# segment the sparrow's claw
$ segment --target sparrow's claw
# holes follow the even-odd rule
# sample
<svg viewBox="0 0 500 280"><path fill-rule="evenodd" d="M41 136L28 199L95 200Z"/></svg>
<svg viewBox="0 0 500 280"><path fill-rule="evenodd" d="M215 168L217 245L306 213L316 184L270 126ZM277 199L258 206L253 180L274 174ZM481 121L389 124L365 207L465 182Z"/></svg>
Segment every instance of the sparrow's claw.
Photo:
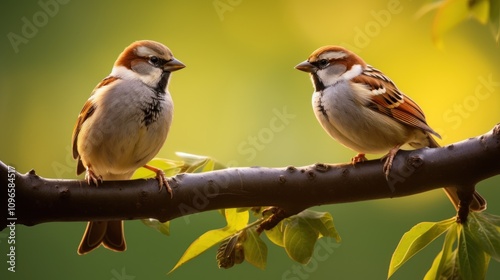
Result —
<svg viewBox="0 0 500 280"><path fill-rule="evenodd" d="M386 159L384 166L383 165L383 170L385 174L387 180L389 180L389 176L390 172L393 162L393 160L398 151L399 151L400 145L398 145L389 150L388 154L383 157L382 160Z"/></svg>
<svg viewBox="0 0 500 280"><path fill-rule="evenodd" d="M367 159L363 153L359 153L351 159L351 162L354 166L354 164L366 161Z"/></svg>
<svg viewBox="0 0 500 280"><path fill-rule="evenodd" d="M167 178L166 178L164 173L162 170L158 170L156 173L156 179L158 180L159 186L159 191L161 191L163 186L165 186L168 193L170 194L171 198L173 197L173 193L171 187L169 186Z"/></svg>
<svg viewBox="0 0 500 280"><path fill-rule="evenodd" d="M98 175L95 174L92 170L93 169L87 168L85 176L85 179L90 186L93 182L97 187L100 181L101 182L103 181L102 176Z"/></svg>
<svg viewBox="0 0 500 280"><path fill-rule="evenodd" d="M159 186L159 191L161 191L163 187L164 186L165 186L168 193L169 193L172 199L173 195L173 192L171 187L169 186L168 181L163 170L159 169L149 165L144 165L143 167L148 169L156 173L156 179L158 180Z"/></svg>

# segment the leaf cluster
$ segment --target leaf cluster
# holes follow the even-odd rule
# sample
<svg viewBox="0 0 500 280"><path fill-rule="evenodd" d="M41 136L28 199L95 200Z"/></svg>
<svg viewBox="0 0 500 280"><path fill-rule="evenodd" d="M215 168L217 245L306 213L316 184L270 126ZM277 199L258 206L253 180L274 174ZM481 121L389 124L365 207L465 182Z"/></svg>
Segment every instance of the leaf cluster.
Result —
<svg viewBox="0 0 500 280"><path fill-rule="evenodd" d="M215 246L219 245L216 258L219 268L228 268L246 261L262 270L266 267L267 259L267 245L262 239L259 225L272 215L270 208L248 208L234 209L223 209L219 212L224 216L227 223L225 227L208 231L201 235L188 247L171 272ZM308 263L312 256L316 242L319 238L326 237L333 238L340 243L340 237L335 227L330 213L306 210L282 220L273 228L264 232L268 239L274 244L284 248L291 259L303 264ZM182 160L153 159L149 164L162 169L168 177L181 173L207 172L224 167L212 159L207 157L183 153L176 153ZM141 221L146 225L157 230L164 235L170 235L170 222L163 223L155 219L145 219ZM139 169L132 178L142 178L155 177L154 173L146 169ZM252 213L253 221L249 221Z"/></svg>
<svg viewBox="0 0 500 280"><path fill-rule="evenodd" d="M445 235L442 249L435 258L424 279L428 280L435 279L484 279L486 274L490 259L500 261L500 217L485 213L476 213L472 212L469 217L466 224L460 224L453 218L437 222L423 222L418 224L403 235L392 257L389 268L388 278L390 278L401 266L444 233Z"/></svg>
<svg viewBox="0 0 500 280"><path fill-rule="evenodd" d="M472 212L465 224L458 223L456 217L437 222L423 222L416 225L404 234L393 254L389 267L388 279L410 259L442 235L445 235L442 249L435 258L424 279L484 279L491 258L500 262L500 217L485 213ZM274 214L274 207L242 208L223 209L219 211L226 221L226 226L208 231L192 242L170 272L172 272L191 260L199 256L211 248L218 245L216 257L219 268L230 268L245 261L261 269L265 269L267 262L267 246L259 226ZM327 212L318 212L310 210L305 210L297 214L284 218L272 228L263 232L271 243L283 248L291 259L302 264L307 264L312 258L316 243L321 238L333 238L338 243L342 240L334 225L332 215ZM209 157L178 153L182 160L177 161L160 159L155 159L149 163L164 170L168 177L180 173L207 172L224 167ZM162 223L154 219L144 219L143 223L168 236L170 233L169 222ZM133 176L136 178L153 177L155 173L141 169Z"/></svg>
<svg viewBox="0 0 500 280"><path fill-rule="evenodd" d="M437 1L433 0L424 5L417 14L418 17L436 9L436 13L432 25L432 36L434 41L438 46L442 46L442 39L443 35L459 24L471 18L484 25L489 25L493 36L498 43L500 40L500 0L441 0Z"/></svg>

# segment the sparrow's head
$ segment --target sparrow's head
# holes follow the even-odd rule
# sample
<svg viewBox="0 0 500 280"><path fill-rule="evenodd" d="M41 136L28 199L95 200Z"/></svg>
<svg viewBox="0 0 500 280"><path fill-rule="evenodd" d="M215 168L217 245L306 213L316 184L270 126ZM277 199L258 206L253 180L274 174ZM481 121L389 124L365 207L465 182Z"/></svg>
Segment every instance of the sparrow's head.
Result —
<svg viewBox="0 0 500 280"><path fill-rule="evenodd" d="M123 51L115 62L112 74L124 79L139 79L145 84L152 88L165 89L171 72L185 68L184 64L174 58L172 52L167 47L160 43L149 40L135 41Z"/></svg>
<svg viewBox="0 0 500 280"><path fill-rule="evenodd" d="M337 46L323 46L312 53L307 60L295 66L296 69L310 73L315 87L316 91L320 91L327 87L332 85L342 79L349 80L361 74L366 65L366 63L358 56L352 52L344 48Z"/></svg>

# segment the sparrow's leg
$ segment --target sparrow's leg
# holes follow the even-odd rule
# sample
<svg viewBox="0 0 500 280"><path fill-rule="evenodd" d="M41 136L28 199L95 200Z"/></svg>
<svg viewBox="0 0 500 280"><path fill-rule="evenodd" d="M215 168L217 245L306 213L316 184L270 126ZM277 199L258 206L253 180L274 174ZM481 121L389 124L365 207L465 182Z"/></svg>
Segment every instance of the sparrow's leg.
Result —
<svg viewBox="0 0 500 280"><path fill-rule="evenodd" d="M167 190L171 197L172 198L173 197L173 193L171 187L170 187L163 171L164 170L159 169L149 165L144 165L143 167L152 171L156 173L156 179L158 180L160 191L161 191L163 186L165 186Z"/></svg>
<svg viewBox="0 0 500 280"><path fill-rule="evenodd" d="M85 179L90 186L93 182L97 187L98 185L98 183L103 181L102 176L98 175L95 174L90 166L90 164L86 169Z"/></svg>
<svg viewBox="0 0 500 280"><path fill-rule="evenodd" d="M388 154L383 157L382 160L386 159L384 166L383 165L383 170L385 174L387 180L389 180L389 176L393 161L393 160L395 156L399 150L401 146L402 145L398 145L389 150Z"/></svg>
<svg viewBox="0 0 500 280"><path fill-rule="evenodd" d="M362 162L367 160L367 159L363 153L359 153L351 159L351 163L354 164Z"/></svg>

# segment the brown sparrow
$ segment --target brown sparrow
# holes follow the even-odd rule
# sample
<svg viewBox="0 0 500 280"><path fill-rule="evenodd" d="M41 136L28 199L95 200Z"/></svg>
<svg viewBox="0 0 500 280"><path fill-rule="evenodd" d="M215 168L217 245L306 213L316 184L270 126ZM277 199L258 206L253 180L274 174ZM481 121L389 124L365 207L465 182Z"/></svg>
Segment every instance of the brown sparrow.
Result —
<svg viewBox="0 0 500 280"><path fill-rule="evenodd" d="M161 188L164 184L171 196L173 192L168 185L163 171L146 165L159 151L166 139L173 117L173 102L167 88L171 72L184 68L184 64L174 58L172 52L161 43L145 40L132 43L122 52L113 66L111 74L99 83L85 104L77 120L72 139L73 157L78 160L77 174L87 171L85 177L89 185L104 180L129 180L138 167L145 167L155 172ZM123 232L123 221L90 221L78 249L78 254L85 254L102 245L112 251L124 251L126 247Z"/></svg>
<svg viewBox="0 0 500 280"><path fill-rule="evenodd" d="M415 102L400 91L392 81L380 71L365 63L363 59L350 51L338 46L324 46L314 51L307 60L299 64L295 68L302 71L310 73L315 91L312 100L314 112L319 122L328 134L342 144L358 153L352 160L352 164L366 160L365 153L375 154L388 152L384 170L388 177L393 159L399 149L417 149L425 147L440 147L431 135L441 138L427 123L423 112ZM470 210L479 211L486 209L486 201L476 192L470 206ZM443 188L454 205L458 209L459 200L456 187Z"/></svg>

